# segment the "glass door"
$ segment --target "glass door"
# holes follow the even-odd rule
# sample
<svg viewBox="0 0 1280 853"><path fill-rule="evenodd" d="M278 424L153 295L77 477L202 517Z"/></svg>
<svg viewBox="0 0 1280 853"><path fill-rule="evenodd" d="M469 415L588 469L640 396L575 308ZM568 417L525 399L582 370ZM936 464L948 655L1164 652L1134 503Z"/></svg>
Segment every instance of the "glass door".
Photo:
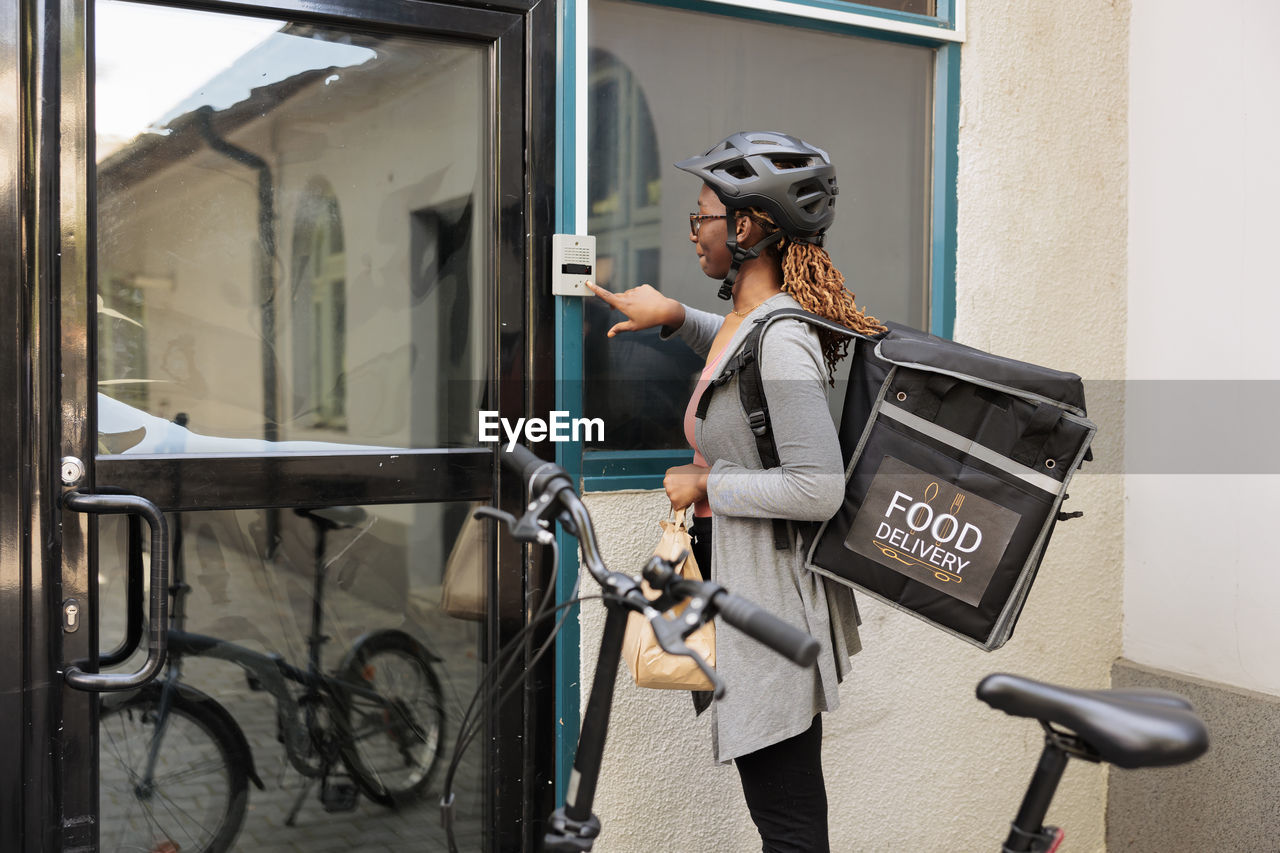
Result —
<svg viewBox="0 0 1280 853"><path fill-rule="evenodd" d="M172 6L114 0L29 4L28 90L27 139L40 164L26 178L50 194L32 202L30 325L17 337L41 375L25 405L35 424L26 449L46 468L26 497L44 530L43 581L27 590L45 600L50 691L27 708L57 748L46 757L29 748L24 847L121 851L444 849L439 804L455 738L485 662L523 623L522 601L537 589L543 566L466 521L477 502L519 502L518 486L500 476L491 446L478 444L477 411L490 408L514 417L537 405L550 308L529 296L540 258L525 236L549 230L549 192L525 172L552 129L527 117L550 89L525 47L552 32L546 10L455 7L415 2ZM537 686L491 716L451 779L458 845L465 850L526 848L533 813L549 812L547 749L529 742L527 729L549 715L549 686Z"/></svg>

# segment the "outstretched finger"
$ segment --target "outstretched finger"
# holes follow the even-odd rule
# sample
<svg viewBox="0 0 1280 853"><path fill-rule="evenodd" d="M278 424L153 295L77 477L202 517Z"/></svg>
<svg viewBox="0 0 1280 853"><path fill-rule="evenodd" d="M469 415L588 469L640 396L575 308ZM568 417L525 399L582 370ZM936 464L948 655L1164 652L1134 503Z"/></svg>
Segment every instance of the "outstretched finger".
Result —
<svg viewBox="0 0 1280 853"><path fill-rule="evenodd" d="M616 324L609 329L607 333L607 337L613 337L619 332L628 331L632 331L637 328L634 322L630 320L627 320Z"/></svg>
<svg viewBox="0 0 1280 853"><path fill-rule="evenodd" d="M600 287L589 281L585 284L596 296L600 298L612 307L617 307L617 295L606 289Z"/></svg>

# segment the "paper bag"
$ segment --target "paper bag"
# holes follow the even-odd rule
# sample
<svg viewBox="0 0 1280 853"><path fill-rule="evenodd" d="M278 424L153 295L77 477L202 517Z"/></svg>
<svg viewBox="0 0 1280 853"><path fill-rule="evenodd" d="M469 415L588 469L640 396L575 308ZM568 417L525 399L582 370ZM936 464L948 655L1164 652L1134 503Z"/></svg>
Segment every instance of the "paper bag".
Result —
<svg viewBox="0 0 1280 853"><path fill-rule="evenodd" d="M713 689L711 682L693 660L687 656L667 654L659 645L651 625L643 615L632 611L629 615L623 642L622 654L638 687L703 691ZM684 579L701 581L702 577L692 553L691 540L685 524L685 510L678 510L673 520L661 520L662 536L654 554L669 560L674 559L683 551L688 551L688 556L677 570ZM686 645L715 667L715 623L707 623L686 639ZM678 618L687 605L682 603L663 614L667 618ZM646 582L642 586L644 594L651 600L660 596Z"/></svg>
<svg viewBox="0 0 1280 853"><path fill-rule="evenodd" d="M477 505L472 505L447 560L444 574L441 607L444 612L456 618L483 622L486 615L486 569L490 521L473 517L473 512Z"/></svg>

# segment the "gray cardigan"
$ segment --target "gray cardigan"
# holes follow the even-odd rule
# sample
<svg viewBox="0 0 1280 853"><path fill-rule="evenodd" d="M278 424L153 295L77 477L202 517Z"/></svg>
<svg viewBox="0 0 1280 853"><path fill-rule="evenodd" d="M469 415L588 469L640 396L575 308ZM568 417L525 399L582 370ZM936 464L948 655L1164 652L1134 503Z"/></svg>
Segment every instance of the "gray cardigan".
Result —
<svg viewBox="0 0 1280 853"><path fill-rule="evenodd" d="M761 370L781 466L764 471L740 402L735 378L715 392L704 421L695 421L695 443L711 467L707 494L714 516L711 576L732 592L750 599L817 638L822 648L816 667L804 670L731 628L717 631L717 669L728 684L725 698L713 704L713 749L718 762L726 762L806 731L816 713L835 709L839 704L838 685L850 668L849 658L860 649L857 613L851 589L807 570L799 544L786 551L775 550L772 519L823 520L835 513L844 496L843 466L836 431L827 406L826 370L816 332L800 321L778 321L764 337ZM705 358L724 317L686 307L686 320L675 333ZM799 306L790 295L778 294L754 309L729 341L717 369L717 377L756 319L778 308Z"/></svg>

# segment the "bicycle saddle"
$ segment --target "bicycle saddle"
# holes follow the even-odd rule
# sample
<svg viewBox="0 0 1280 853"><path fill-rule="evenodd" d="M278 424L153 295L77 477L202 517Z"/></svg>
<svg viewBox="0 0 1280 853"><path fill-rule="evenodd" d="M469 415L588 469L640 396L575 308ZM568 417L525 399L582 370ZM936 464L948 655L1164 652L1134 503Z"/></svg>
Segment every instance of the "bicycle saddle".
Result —
<svg viewBox="0 0 1280 853"><path fill-rule="evenodd" d="M1078 690L1040 682L1014 675L997 673L985 677L976 689L977 696L992 707L1013 716L1033 718L1061 726L1075 733L1104 760L1123 768L1170 766L1188 762L1202 755L1208 747L1207 729L1185 698L1172 693L1152 689Z"/></svg>
<svg viewBox="0 0 1280 853"><path fill-rule="evenodd" d="M366 510L359 506L333 506L313 509L303 508L294 509L295 514L308 519L327 530L332 530L359 526L367 516Z"/></svg>

